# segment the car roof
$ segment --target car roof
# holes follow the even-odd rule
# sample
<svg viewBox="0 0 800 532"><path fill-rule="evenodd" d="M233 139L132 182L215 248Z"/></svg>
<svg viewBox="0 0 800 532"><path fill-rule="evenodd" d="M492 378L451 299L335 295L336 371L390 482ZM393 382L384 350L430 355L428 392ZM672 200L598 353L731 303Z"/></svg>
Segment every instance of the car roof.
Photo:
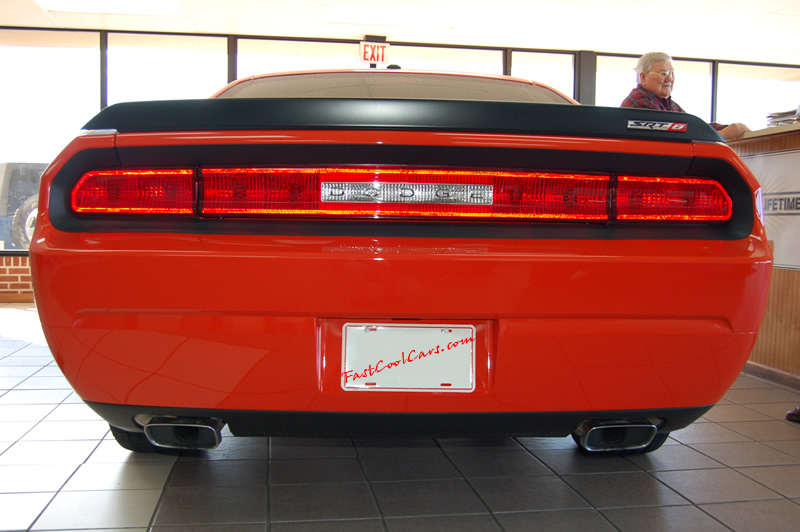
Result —
<svg viewBox="0 0 800 532"><path fill-rule="evenodd" d="M555 89L544 84L521 78L489 74L431 71L415 71L396 69L375 69L351 70L335 69L267 73L238 79L214 94L213 98L364 98L409 99L434 99L500 101L519 101L523 102L577 104L575 100Z"/></svg>

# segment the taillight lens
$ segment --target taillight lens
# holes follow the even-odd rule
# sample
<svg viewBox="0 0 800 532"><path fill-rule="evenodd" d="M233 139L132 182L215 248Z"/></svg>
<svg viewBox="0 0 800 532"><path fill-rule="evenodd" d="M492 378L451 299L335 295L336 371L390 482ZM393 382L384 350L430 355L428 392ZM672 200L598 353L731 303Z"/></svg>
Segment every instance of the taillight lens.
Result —
<svg viewBox="0 0 800 532"><path fill-rule="evenodd" d="M72 208L76 213L120 213L190 215L194 213L195 197L195 186L194 171L187 169L171 169L169 170L114 170L92 171L82 177L72 191Z"/></svg>
<svg viewBox="0 0 800 532"><path fill-rule="evenodd" d="M205 215L314 215L356 217L510 218L607 220L606 201L607 176L542 174L493 171L457 171L426 169L367 169L324 168L318 169L202 169L203 197L201 213Z"/></svg>
<svg viewBox="0 0 800 532"><path fill-rule="evenodd" d="M616 191L617 220L643 220L724 221L731 217L731 199L719 183L710 180L653 178L619 176Z"/></svg>
<svg viewBox="0 0 800 532"><path fill-rule="evenodd" d="M72 192L72 208L79 213L113 213L195 215L209 217L276 217L299 216L351 218L516 219L581 221L672 221L711 222L728 220L732 213L732 201L719 182L703 179L497 171L359 167L355 168L233 168L114 170L89 172L82 177Z"/></svg>

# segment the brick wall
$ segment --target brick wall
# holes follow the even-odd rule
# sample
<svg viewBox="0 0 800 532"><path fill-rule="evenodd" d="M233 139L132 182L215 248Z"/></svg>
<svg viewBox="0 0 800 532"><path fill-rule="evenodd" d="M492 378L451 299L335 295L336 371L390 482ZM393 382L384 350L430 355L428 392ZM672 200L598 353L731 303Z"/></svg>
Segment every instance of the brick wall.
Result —
<svg viewBox="0 0 800 532"><path fill-rule="evenodd" d="M31 302L34 300L29 265L29 260L28 256L23 256L0 254L0 302Z"/></svg>

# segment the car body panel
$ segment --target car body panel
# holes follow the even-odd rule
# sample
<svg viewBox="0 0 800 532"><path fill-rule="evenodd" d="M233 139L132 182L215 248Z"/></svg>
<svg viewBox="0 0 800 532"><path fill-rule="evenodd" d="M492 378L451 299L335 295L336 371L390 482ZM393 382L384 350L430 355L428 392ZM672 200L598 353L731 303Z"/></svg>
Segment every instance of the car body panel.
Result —
<svg viewBox="0 0 800 532"><path fill-rule="evenodd" d="M31 258L41 322L55 358L80 396L100 409L118 406L129 420L134 413L215 413L237 419L237 431L246 434L270 433L257 421L262 414L509 415L540 414L541 425L515 426L513 433L548 434L564 432L555 415L567 419L686 410L697 416L720 399L739 374L753 346L766 302L772 259L756 201L759 183L726 145L705 140L685 141L675 133L627 138L513 131L496 132L400 127L239 129L233 124L221 129L98 132L77 138L43 174L40 213ZM88 168L151 167L168 160L175 166L309 164L396 165L407 159L416 165L496 168L545 167L548 171L644 172L670 176L699 175L719 180L731 193L737 213L730 222L718 224L490 223L405 220L232 219L142 220L135 217L86 217L70 213L65 193ZM475 327L475 390L469 393L344 390L342 384L343 326L352 322L374 324L461 324ZM398 352L386 352L387 362L401 358ZM602 116L627 116L602 110Z"/></svg>

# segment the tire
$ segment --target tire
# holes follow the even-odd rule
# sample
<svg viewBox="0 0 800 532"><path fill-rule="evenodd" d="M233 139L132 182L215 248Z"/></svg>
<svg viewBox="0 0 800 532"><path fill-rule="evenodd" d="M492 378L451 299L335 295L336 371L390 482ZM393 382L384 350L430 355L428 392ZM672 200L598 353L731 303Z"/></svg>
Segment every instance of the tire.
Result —
<svg viewBox="0 0 800 532"><path fill-rule="evenodd" d="M32 238L38 212L38 195L27 198L15 213L12 220L11 233L12 241L17 248L27 250L29 249Z"/></svg>
<svg viewBox="0 0 800 532"><path fill-rule="evenodd" d="M590 451L586 449L581 445L579 436L574 433L571 436L581 452L591 454L599 454L605 452L609 454L629 456L650 453L660 448L665 443L669 436L668 432L664 433L656 433L653 439L648 446L638 449L615 451Z"/></svg>
<svg viewBox="0 0 800 532"><path fill-rule="evenodd" d="M131 451L138 452L147 453L162 452L162 450L149 442L143 432L133 431L129 431L110 425L111 432L118 444L124 448Z"/></svg>

